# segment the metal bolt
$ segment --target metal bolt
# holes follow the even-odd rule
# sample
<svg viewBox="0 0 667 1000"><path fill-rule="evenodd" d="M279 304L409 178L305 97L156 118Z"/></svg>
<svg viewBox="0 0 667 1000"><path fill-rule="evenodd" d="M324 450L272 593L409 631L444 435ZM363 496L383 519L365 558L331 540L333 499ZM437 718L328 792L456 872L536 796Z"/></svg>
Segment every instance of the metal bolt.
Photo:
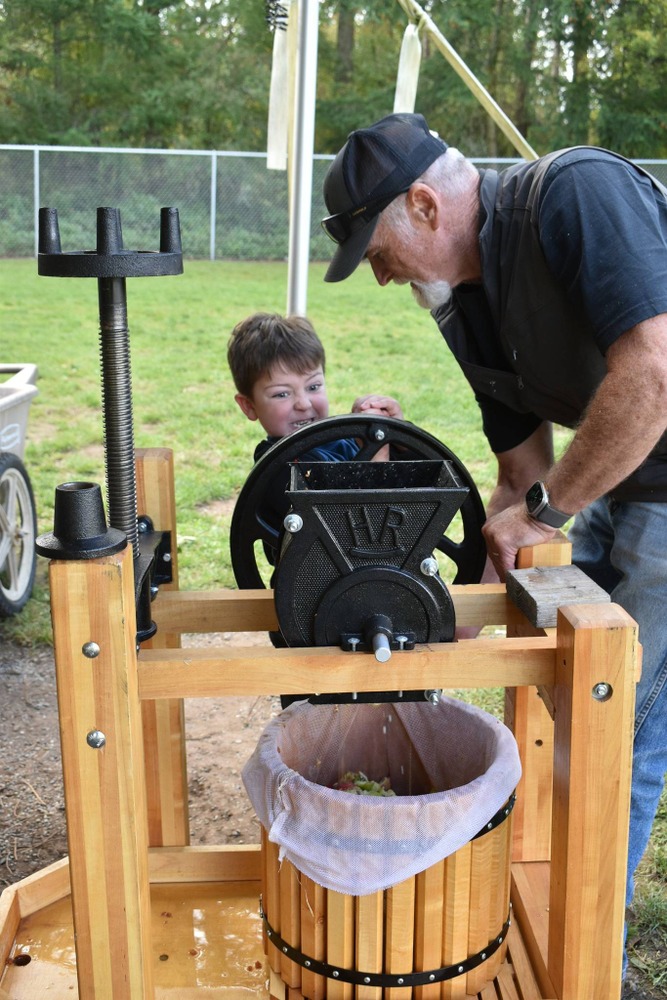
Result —
<svg viewBox="0 0 667 1000"><path fill-rule="evenodd" d="M606 682L599 682L593 686L592 695L595 700L602 701L606 701L612 696L613 690L612 686Z"/></svg>
<svg viewBox="0 0 667 1000"><path fill-rule="evenodd" d="M284 953L287 953L288 949L287 946L283 946L283 949L282 949Z"/></svg>
<svg viewBox="0 0 667 1000"><path fill-rule="evenodd" d="M356 652L358 644L360 643L360 638L352 636L348 640L349 647L350 647L352 652Z"/></svg>
<svg viewBox="0 0 667 1000"><path fill-rule="evenodd" d="M400 976L397 980L397 984L399 985L403 985L404 981L405 980L401 977Z"/></svg>
<svg viewBox="0 0 667 1000"><path fill-rule="evenodd" d="M363 981L364 981L365 984L370 984L371 980L369 976L365 976Z"/></svg>
<svg viewBox="0 0 667 1000"><path fill-rule="evenodd" d="M458 973L463 973L464 970L464 966L460 965L458 968Z"/></svg>
<svg viewBox="0 0 667 1000"><path fill-rule="evenodd" d="M83 644L82 648L82 652L85 657L92 659L96 657L100 654L100 647L95 641L90 641Z"/></svg>
<svg viewBox="0 0 667 1000"><path fill-rule="evenodd" d="M88 733L86 739L88 745L94 749L99 749L105 746L106 740L105 734L98 730L93 730Z"/></svg>
<svg viewBox="0 0 667 1000"><path fill-rule="evenodd" d="M481 959L484 960L487 958L486 952L482 952L481 955Z"/></svg>
<svg viewBox="0 0 667 1000"><path fill-rule="evenodd" d="M436 981L435 980L435 974L431 974L429 977L429 981L432 982Z"/></svg>
<svg viewBox="0 0 667 1000"><path fill-rule="evenodd" d="M442 693L442 689L432 689L425 691L425 697L433 706L438 705L441 699Z"/></svg>
<svg viewBox="0 0 667 1000"><path fill-rule="evenodd" d="M333 970L332 975L334 978L338 978L339 977L339 973L338 970Z"/></svg>
<svg viewBox="0 0 667 1000"><path fill-rule="evenodd" d="M172 557L170 552L165 552L162 557L163 561L167 563L171 562Z"/></svg>
<svg viewBox="0 0 667 1000"><path fill-rule="evenodd" d="M423 559L420 565L420 569L423 575L432 577L438 573L438 564L437 559L433 556L428 556Z"/></svg>
<svg viewBox="0 0 667 1000"><path fill-rule="evenodd" d="M404 635L399 635L395 637L395 641L396 641L400 650L404 649L405 645L408 641L408 637Z"/></svg>
<svg viewBox="0 0 667 1000"><path fill-rule="evenodd" d="M385 432L382 428L378 428L374 430L373 435L374 439L379 442L384 440L386 436Z"/></svg>
<svg viewBox="0 0 667 1000"><path fill-rule="evenodd" d="M372 638L372 646L376 660L383 663L388 661L391 657L391 650L388 637L383 632L377 632Z"/></svg>
<svg viewBox="0 0 667 1000"><path fill-rule="evenodd" d="M299 514L291 513L285 517L283 524L286 530L291 533L296 533L302 529L303 525L303 519Z"/></svg>
<svg viewBox="0 0 667 1000"><path fill-rule="evenodd" d="M304 963L305 967L308 968L309 968L311 964L310 960L306 959Z"/></svg>

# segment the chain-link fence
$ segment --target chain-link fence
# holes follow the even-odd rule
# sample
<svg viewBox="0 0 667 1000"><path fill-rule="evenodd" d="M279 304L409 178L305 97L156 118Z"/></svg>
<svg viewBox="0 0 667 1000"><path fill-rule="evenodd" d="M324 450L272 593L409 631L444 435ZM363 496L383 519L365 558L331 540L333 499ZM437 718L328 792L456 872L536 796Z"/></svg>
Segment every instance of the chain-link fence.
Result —
<svg viewBox="0 0 667 1000"><path fill-rule="evenodd" d="M285 171L268 170L264 153L208 151L177 151L72 147L0 145L0 257L34 256L37 251L37 218L40 205L58 209L62 244L64 252L95 248L95 214L98 206L118 207L121 213L125 246L131 249L156 249L160 207L176 206L180 213L184 256L191 258L250 260L278 260L288 258L288 177ZM329 260L332 248L318 222L326 213L321 186L332 156L315 155L313 165L310 260ZM667 185L667 161L637 160ZM517 160L474 160L485 167L501 168Z"/></svg>

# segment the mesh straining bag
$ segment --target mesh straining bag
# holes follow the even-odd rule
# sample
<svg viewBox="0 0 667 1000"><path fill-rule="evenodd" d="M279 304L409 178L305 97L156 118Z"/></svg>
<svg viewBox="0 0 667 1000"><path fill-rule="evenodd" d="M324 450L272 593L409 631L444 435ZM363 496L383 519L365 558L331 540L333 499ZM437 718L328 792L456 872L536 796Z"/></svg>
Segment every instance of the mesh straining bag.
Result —
<svg viewBox="0 0 667 1000"><path fill-rule="evenodd" d="M437 706L427 703L312 705L306 702L294 703L267 726L243 771L243 780L253 806L268 835L297 869L327 889L351 895L363 895L387 888L426 869L459 849L478 833L510 797L522 773L514 735L498 719L475 707L444 696ZM372 780L388 777L397 797L377 797L336 790L330 787L347 771L362 771Z"/></svg>

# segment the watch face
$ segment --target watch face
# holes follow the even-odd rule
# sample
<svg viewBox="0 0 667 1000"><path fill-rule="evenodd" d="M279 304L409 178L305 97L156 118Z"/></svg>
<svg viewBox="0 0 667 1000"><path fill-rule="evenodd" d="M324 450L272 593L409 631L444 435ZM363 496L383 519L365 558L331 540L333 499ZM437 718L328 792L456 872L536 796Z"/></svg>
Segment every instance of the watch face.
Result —
<svg viewBox="0 0 667 1000"><path fill-rule="evenodd" d="M525 499L529 510L533 510L541 505L545 501L544 488L541 482L537 482L527 491Z"/></svg>

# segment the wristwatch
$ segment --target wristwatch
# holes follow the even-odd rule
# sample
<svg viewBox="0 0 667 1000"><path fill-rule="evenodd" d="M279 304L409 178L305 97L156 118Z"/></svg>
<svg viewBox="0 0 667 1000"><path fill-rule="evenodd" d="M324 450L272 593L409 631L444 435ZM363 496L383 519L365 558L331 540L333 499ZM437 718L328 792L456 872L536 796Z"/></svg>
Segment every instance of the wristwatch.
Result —
<svg viewBox="0 0 667 1000"><path fill-rule="evenodd" d="M573 516L556 509L549 504L549 495L546 485L541 481L537 481L528 490L525 497L526 505L528 514L534 519L555 528L560 528Z"/></svg>

